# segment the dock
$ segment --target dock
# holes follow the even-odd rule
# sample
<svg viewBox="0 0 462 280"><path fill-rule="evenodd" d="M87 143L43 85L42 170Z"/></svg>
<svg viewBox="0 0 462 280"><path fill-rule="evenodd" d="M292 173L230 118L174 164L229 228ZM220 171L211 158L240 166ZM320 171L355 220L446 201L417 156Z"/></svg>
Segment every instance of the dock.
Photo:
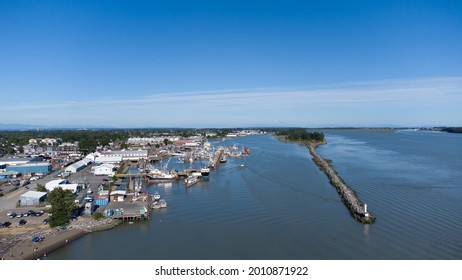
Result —
<svg viewBox="0 0 462 280"><path fill-rule="evenodd" d="M221 162L221 160L224 154L224 150L222 149L220 149L217 153L217 155L215 159L214 166L215 169L219 169L218 168Z"/></svg>
<svg viewBox="0 0 462 280"><path fill-rule="evenodd" d="M313 156L313 160L317 165L326 175L330 181L331 185L335 187L345 205L349 210L352 216L358 221L365 224L370 224L374 223L376 219L367 209L367 205L362 203L356 194L343 180L329 164L321 157L317 154L315 150L317 146L322 143L306 143L311 155Z"/></svg>

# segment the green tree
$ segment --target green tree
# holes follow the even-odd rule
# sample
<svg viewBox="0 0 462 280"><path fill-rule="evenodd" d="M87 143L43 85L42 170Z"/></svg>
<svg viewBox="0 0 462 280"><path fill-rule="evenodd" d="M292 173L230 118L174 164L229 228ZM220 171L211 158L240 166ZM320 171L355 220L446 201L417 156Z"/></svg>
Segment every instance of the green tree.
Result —
<svg viewBox="0 0 462 280"><path fill-rule="evenodd" d="M36 191L41 192L47 192L47 190L43 184L37 184Z"/></svg>
<svg viewBox="0 0 462 280"><path fill-rule="evenodd" d="M97 145L95 140L87 135L86 135L82 137L79 142L79 147L80 151L86 155L94 151L95 150Z"/></svg>
<svg viewBox="0 0 462 280"><path fill-rule="evenodd" d="M71 216L72 212L76 207L74 200L74 196L70 190L64 190L61 188L56 188L48 194L48 200L52 206L50 213L52 214L49 220L51 227L63 226L69 223Z"/></svg>

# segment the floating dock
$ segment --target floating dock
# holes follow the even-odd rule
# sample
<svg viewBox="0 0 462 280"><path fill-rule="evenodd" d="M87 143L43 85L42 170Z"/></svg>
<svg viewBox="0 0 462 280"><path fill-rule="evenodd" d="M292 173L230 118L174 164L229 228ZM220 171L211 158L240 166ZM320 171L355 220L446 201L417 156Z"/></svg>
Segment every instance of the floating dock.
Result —
<svg viewBox="0 0 462 280"><path fill-rule="evenodd" d="M367 210L367 205L362 203L356 194L343 180L329 164L321 157L317 154L315 150L317 146L322 143L306 143L306 144L312 156L314 161L321 170L326 174L330 181L331 185L335 187L345 205L350 211L351 215L358 221L365 224L370 224L374 223L376 218Z"/></svg>

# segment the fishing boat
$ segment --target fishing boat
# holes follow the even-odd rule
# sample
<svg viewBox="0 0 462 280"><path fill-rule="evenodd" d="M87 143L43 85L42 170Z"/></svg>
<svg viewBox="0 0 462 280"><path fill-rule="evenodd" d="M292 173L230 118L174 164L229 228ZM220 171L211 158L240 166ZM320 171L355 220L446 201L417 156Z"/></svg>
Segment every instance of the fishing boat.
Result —
<svg viewBox="0 0 462 280"><path fill-rule="evenodd" d="M164 199L160 199L159 202L160 208L166 208L167 206L167 204L165 200Z"/></svg>
<svg viewBox="0 0 462 280"><path fill-rule="evenodd" d="M176 179L176 175L174 174L165 172L158 169L152 169L154 170L150 170L148 176L147 174L147 178L151 181L163 182L164 181L173 181Z"/></svg>
<svg viewBox="0 0 462 280"><path fill-rule="evenodd" d="M206 167L202 167L204 168L201 168L200 172L202 177L207 178L208 178L210 172L210 168Z"/></svg>
<svg viewBox="0 0 462 280"><path fill-rule="evenodd" d="M160 202L158 201L154 201L151 206L153 209L160 209L161 207Z"/></svg>
<svg viewBox="0 0 462 280"><path fill-rule="evenodd" d="M189 176L185 179L185 185L186 187L190 187L198 182L199 182L199 178L196 176L191 176L193 175Z"/></svg>

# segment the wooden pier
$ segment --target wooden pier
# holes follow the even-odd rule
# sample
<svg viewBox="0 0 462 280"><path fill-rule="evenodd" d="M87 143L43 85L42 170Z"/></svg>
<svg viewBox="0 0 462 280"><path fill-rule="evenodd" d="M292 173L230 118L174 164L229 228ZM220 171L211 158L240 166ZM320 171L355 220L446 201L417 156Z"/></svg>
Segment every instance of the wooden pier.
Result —
<svg viewBox="0 0 462 280"><path fill-rule="evenodd" d="M218 154L218 155L215 160L214 167L215 169L219 169L218 168L221 162L222 156L223 158L224 151L223 149L219 151Z"/></svg>
<svg viewBox="0 0 462 280"><path fill-rule="evenodd" d="M322 143L305 143L313 157L313 160L321 170L326 174L330 181L331 185L335 187L345 205L349 210L352 216L358 221L362 223L369 224L374 223L376 218L367 210L367 205L363 205L362 203L356 194L343 180L329 164L321 157L317 154L315 150L317 146Z"/></svg>

